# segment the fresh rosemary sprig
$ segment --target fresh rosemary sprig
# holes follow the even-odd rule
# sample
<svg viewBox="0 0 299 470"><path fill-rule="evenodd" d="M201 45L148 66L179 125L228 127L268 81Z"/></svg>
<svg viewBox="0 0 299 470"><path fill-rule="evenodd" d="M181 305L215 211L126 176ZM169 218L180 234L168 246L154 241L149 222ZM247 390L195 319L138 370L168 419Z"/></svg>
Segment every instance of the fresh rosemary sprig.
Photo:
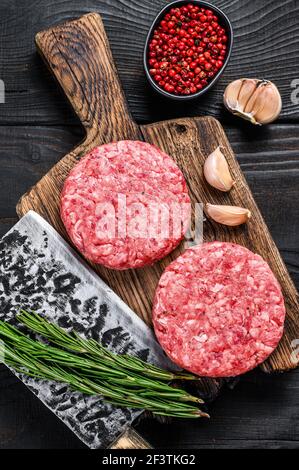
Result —
<svg viewBox="0 0 299 470"><path fill-rule="evenodd" d="M76 332L69 333L35 313L22 311L18 318L23 323L30 329L52 342L53 346L31 338L8 323L0 321L0 337L2 341L0 353L6 363L18 372L34 378L51 380L68 384L74 390L90 395L100 395L108 402L118 406L139 409L145 409L155 414L185 418L208 417L194 404L203 402L184 390L170 386L169 381L182 378L195 379L191 374L175 374L156 367L130 355L119 355L111 352L93 340L87 340L81 337Z"/></svg>
<svg viewBox="0 0 299 470"><path fill-rule="evenodd" d="M133 356L125 354L121 355L113 353L96 341L92 339L85 339L75 332L69 333L57 325L49 322L35 312L28 312L22 309L17 319L31 330L41 335L55 345L92 359L99 360L100 358L102 364L104 363L110 368L111 366L117 369L134 371L147 377L164 381L181 380L198 380L198 377L185 372L179 373L174 373L167 371L145 362Z"/></svg>

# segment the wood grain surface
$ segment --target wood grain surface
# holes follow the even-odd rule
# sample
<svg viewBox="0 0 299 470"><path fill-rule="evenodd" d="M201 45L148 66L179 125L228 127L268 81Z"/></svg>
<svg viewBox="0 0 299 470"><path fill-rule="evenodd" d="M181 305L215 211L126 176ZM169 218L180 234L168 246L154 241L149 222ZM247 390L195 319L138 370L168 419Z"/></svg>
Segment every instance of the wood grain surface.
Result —
<svg viewBox="0 0 299 470"><path fill-rule="evenodd" d="M65 154L84 138L84 134L68 103L35 51L34 36L38 31L91 11L97 11L102 14L115 60L132 114L140 122L152 122L174 117L211 114L221 120L249 185L295 283L299 289L299 246L298 242L299 222L299 150L298 131L299 105L291 102L291 83L299 67L298 45L299 41L299 6L296 0L281 2L277 0L213 0L214 4L223 8L233 22L236 39L233 55L229 66L220 82L205 98L186 106L171 106L150 92L142 73L142 50L148 27L157 12L167 2L163 0L79 0L2 0L0 6L1 19L0 24L0 78L4 79L6 87L6 104L0 106L0 236L10 229L17 220L15 209L16 202L26 189L34 184ZM298 395L299 377L298 370L278 377L265 375L257 371L243 377L235 391L226 390L210 409L212 418L209 422L192 423L177 419L170 425L162 425L148 419L139 425L138 429L155 447L188 448L239 448L298 449L299 443ZM82 443L14 377L5 369L0 367L0 449L31 448L82 448ZM245 75L272 78L283 94L284 110L279 122L262 129L252 127L222 110L221 94L228 81Z"/></svg>
<svg viewBox="0 0 299 470"><path fill-rule="evenodd" d="M147 141L156 145L173 157L183 172L189 187L193 207L198 203L209 203L232 205L245 207L252 211L253 217L247 225L236 229L230 229L210 221L206 222L204 228L204 241L218 240L238 243L247 247L267 260L282 286L287 308L287 316L284 336L278 348L262 366L263 370L267 372L290 370L295 367L292 357L292 342L299 337L299 311L298 294L252 195L223 130L219 122L212 118L192 118L166 121L139 128L131 119L117 75L104 27L99 15L93 13L38 34L35 39L40 52L62 87L86 131L86 138L74 151L68 154L45 175L40 182L21 198L16 211L21 216L31 209L41 214L61 233L67 237L59 214L60 195L65 178L78 159L94 147L114 140L143 138ZM152 266L137 270L114 271L98 265L93 267L111 288L147 323L151 323L152 302L156 288L162 273L169 263L186 249L183 243L169 256ZM205 181L202 170L205 159L218 145L222 148L229 164L233 179L238 183L228 195L212 189Z"/></svg>

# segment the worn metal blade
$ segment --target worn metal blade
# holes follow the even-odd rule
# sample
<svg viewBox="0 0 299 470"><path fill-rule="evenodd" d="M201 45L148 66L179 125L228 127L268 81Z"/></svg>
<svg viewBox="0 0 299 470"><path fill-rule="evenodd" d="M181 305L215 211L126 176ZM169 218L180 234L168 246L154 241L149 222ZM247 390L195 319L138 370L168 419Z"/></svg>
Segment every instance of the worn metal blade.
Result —
<svg viewBox="0 0 299 470"><path fill-rule="evenodd" d="M91 269L44 219L31 210L0 241L0 318L16 325L16 315L20 308L35 310L66 329L74 329L85 337L94 338L115 352L130 353L150 362L166 367L170 364L155 339L151 330ZM72 392L62 384L32 379L24 376L19 376L34 394L49 408L90 448L107 447L140 415L140 411L118 408L105 403L98 397L88 397Z"/></svg>

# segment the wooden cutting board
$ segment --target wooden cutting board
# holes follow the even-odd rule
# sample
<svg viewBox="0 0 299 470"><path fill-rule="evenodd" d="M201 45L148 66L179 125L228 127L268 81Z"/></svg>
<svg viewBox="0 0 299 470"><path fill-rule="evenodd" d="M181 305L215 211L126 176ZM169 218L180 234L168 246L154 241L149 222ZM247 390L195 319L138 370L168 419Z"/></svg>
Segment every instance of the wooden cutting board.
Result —
<svg viewBox="0 0 299 470"><path fill-rule="evenodd" d="M86 137L82 143L67 155L25 195L20 200L17 207L18 216L22 216L31 209L39 213L67 238L59 213L59 198L64 181L70 170L80 158L95 146L123 139L143 140L155 144L175 159L185 176L189 186L192 202L237 205L246 207L252 211L253 216L248 225L233 230L207 220L204 229L204 241L220 240L238 243L261 255L270 265L282 286L287 308L287 316L284 336L277 350L261 367L266 372L290 370L298 365L292 359L292 342L299 337L299 311L298 294L277 249L253 197L223 130L219 122L211 117L199 118L189 118L157 123L145 126L138 126L131 118L119 80L101 18L97 13L91 13L78 19L40 33L36 37L37 47L64 91L86 131ZM143 319L150 324L152 302L156 286L164 268L184 250L183 243L173 254L151 267L123 272L113 271L100 266L94 266L95 270L114 291ZM202 168L206 157L220 144L237 184L229 194L220 193L209 186L204 180ZM222 381L203 380L201 386L204 394L211 398L218 394ZM161 101L161 106L167 106L167 102Z"/></svg>

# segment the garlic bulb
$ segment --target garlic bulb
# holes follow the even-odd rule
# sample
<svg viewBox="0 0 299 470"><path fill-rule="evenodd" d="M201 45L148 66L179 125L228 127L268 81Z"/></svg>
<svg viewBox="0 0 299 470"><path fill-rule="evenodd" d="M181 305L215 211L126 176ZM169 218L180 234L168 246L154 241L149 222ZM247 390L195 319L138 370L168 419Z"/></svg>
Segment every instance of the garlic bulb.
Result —
<svg viewBox="0 0 299 470"><path fill-rule="evenodd" d="M204 174L207 181L211 186L221 191L226 192L230 191L235 183L233 180L229 170L228 164L224 156L219 147L206 159L204 166Z"/></svg>
<svg viewBox="0 0 299 470"><path fill-rule="evenodd" d="M213 220L220 224L228 226L233 227L239 226L246 223L251 217L251 212L247 209L239 207L233 206L227 206L207 204L205 210L206 214Z"/></svg>
<svg viewBox="0 0 299 470"><path fill-rule="evenodd" d="M282 109L282 101L281 96L276 86L270 81L255 79L240 79L229 84L224 93L224 103L228 110L237 115L257 125L269 124L277 119Z"/></svg>

